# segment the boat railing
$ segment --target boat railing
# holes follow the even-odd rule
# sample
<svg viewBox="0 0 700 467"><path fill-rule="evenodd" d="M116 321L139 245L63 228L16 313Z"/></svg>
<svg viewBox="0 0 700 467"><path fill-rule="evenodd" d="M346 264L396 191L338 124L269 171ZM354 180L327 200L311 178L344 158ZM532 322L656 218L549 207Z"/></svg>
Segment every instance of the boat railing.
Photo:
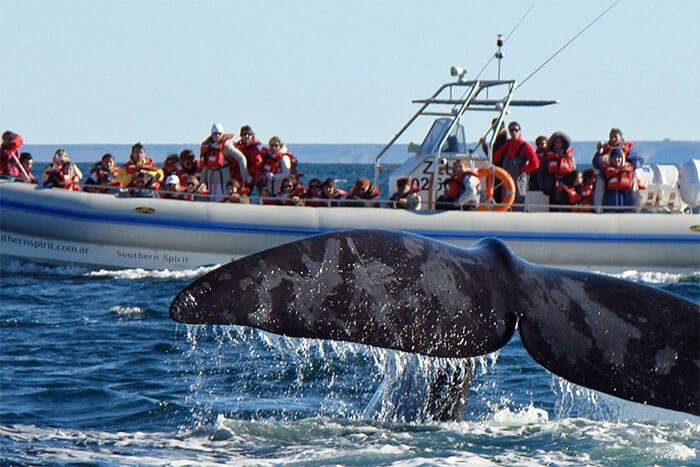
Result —
<svg viewBox="0 0 700 467"><path fill-rule="evenodd" d="M297 201L278 197L267 197L256 195L242 195L238 201L222 201L222 197L230 198L221 194L193 193L178 191L143 189L136 192L127 188L113 187L86 184L82 187L92 189L91 193L113 195L121 198L148 199L168 199L174 201L223 203L296 207L355 207L392 208L396 207L396 201L388 198L380 198L369 200L364 200L348 198L328 199L324 198L301 198ZM657 205L615 206L583 205L554 205L547 203L530 203L514 203L508 207L499 203L484 205L477 209L469 206L456 206L446 203L442 206L438 203L435 209L430 209L423 205L419 205L409 210L420 212L437 212L450 210L457 211L507 211L531 213L544 212L590 212L598 213L619 212L672 213L686 212L686 209L671 209L667 206Z"/></svg>

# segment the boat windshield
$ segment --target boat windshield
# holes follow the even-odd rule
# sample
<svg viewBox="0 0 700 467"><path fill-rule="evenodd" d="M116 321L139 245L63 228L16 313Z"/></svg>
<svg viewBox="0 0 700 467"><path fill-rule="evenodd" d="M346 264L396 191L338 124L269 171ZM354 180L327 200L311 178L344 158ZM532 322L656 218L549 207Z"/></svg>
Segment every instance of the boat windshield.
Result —
<svg viewBox="0 0 700 467"><path fill-rule="evenodd" d="M445 136L445 132L449 129L451 122L451 118L439 118L434 121L429 131L421 145L421 155L434 154L439 151L439 147ZM456 125L446 139L442 151L444 153L466 153L466 142L464 129L462 125Z"/></svg>

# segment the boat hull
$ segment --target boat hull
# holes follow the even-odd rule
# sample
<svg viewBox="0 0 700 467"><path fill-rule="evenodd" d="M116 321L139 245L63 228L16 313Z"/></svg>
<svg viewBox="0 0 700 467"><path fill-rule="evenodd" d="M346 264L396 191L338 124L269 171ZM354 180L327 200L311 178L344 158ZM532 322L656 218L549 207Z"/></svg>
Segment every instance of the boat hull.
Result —
<svg viewBox="0 0 700 467"><path fill-rule="evenodd" d="M36 261L113 268L188 269L205 265L220 264L245 255L308 236L337 230L359 228L403 230L461 246L467 247L480 238L491 236L502 239L520 256L533 262L570 267L700 269L700 214L623 214L417 211L371 208L330 208L227 204L144 198L119 198L113 195L97 194L38 188L32 185L0 181L0 253L5 257L15 257Z"/></svg>

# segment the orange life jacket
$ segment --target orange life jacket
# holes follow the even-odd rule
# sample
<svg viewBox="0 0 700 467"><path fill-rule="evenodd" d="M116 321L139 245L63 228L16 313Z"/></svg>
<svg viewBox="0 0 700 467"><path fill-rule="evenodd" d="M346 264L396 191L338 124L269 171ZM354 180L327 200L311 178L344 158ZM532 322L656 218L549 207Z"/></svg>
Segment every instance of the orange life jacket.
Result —
<svg viewBox="0 0 700 467"><path fill-rule="evenodd" d="M79 180L77 176L71 176L64 174L62 176L62 180L65 185L61 188L71 191L79 191L80 189Z"/></svg>
<svg viewBox="0 0 700 467"><path fill-rule="evenodd" d="M554 152L547 152L545 157L547 172L552 175L556 174L563 175L570 173L574 170L573 151L570 147L564 154L558 154Z"/></svg>
<svg viewBox="0 0 700 467"><path fill-rule="evenodd" d="M210 169L220 169L225 166L227 162L224 153L224 148L226 143L233 138L233 134L223 134L217 145L208 138L202 143L200 152L203 166L204 166Z"/></svg>
<svg viewBox="0 0 700 467"><path fill-rule="evenodd" d="M474 169L469 169L463 173L456 173L452 174L447 182L447 186L445 191L445 195L447 198L455 200L459 198L462 193L463 189L463 183L464 177L468 175L473 176L479 178L478 174Z"/></svg>
<svg viewBox="0 0 700 467"><path fill-rule="evenodd" d="M149 158L142 164L134 163L133 161L129 160L123 167L127 174L131 175L142 170L153 171L158 170L156 166L153 162L151 158Z"/></svg>
<svg viewBox="0 0 700 467"><path fill-rule="evenodd" d="M629 163L625 163L622 167L618 168L612 166L608 166L603 173L606 181L606 189L614 191L628 191L633 189L635 176L632 165Z"/></svg>

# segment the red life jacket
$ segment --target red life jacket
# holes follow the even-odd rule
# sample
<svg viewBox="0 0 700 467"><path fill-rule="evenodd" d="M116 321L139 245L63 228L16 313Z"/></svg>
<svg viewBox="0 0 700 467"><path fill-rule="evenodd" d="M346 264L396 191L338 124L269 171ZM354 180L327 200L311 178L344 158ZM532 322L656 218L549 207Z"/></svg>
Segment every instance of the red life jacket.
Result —
<svg viewBox="0 0 700 467"><path fill-rule="evenodd" d="M290 172L293 176L297 174L297 167L298 163L297 160L293 154L288 152L278 152L273 155L268 154L264 156L262 168L263 172L273 174L277 173L280 164L283 157L285 156L289 157L290 161Z"/></svg>
<svg viewBox="0 0 700 467"><path fill-rule="evenodd" d="M561 155L554 152L547 152L545 157L547 172L552 175L556 174L563 175L570 173L574 170L573 151L570 147Z"/></svg>
<svg viewBox="0 0 700 467"><path fill-rule="evenodd" d="M155 171L157 168L150 157L143 164L139 164L129 160L123 167L127 174L131 175L141 170Z"/></svg>
<svg viewBox="0 0 700 467"><path fill-rule="evenodd" d="M220 169L225 166L227 162L224 153L224 148L226 143L233 138L233 134L223 134L218 143L218 145L212 142L211 138L207 138L202 144L200 153L201 155L202 165L210 169Z"/></svg>
<svg viewBox="0 0 700 467"><path fill-rule="evenodd" d="M608 166L603 173L606 181L606 189L614 191L628 191L633 189L634 185L634 178L635 178L632 165L626 162L622 167L618 168L612 166Z"/></svg>
<svg viewBox="0 0 700 467"><path fill-rule="evenodd" d="M626 158L628 156L632 146L634 145L634 143L630 141L626 141L623 146L612 146L606 143L603 147L603 155L608 154L610 154L611 151L616 148L620 148L623 152Z"/></svg>
<svg viewBox="0 0 700 467"><path fill-rule="evenodd" d="M63 173L62 180L64 186L60 188L62 188L71 191L79 191L80 189L79 180L77 176L70 176Z"/></svg>
<svg viewBox="0 0 700 467"><path fill-rule="evenodd" d="M3 143L0 147L0 175L5 175L17 178L21 175L21 171L18 165L18 162L20 153L19 151L23 144L23 137L17 134L9 143Z"/></svg>
<svg viewBox="0 0 700 467"><path fill-rule="evenodd" d="M263 160L263 153L259 146L262 142L256 138L255 138L253 142L247 145L243 144L240 140L236 145L241 152L245 155L247 163L247 169L254 182L262 174Z"/></svg>
<svg viewBox="0 0 700 467"><path fill-rule="evenodd" d="M458 199L461 195L464 189L463 184L464 178L467 176L473 176L479 178L478 173L473 169L469 169L463 173L453 173L450 178L447 182L447 187L445 191L445 194L447 198L454 200Z"/></svg>

